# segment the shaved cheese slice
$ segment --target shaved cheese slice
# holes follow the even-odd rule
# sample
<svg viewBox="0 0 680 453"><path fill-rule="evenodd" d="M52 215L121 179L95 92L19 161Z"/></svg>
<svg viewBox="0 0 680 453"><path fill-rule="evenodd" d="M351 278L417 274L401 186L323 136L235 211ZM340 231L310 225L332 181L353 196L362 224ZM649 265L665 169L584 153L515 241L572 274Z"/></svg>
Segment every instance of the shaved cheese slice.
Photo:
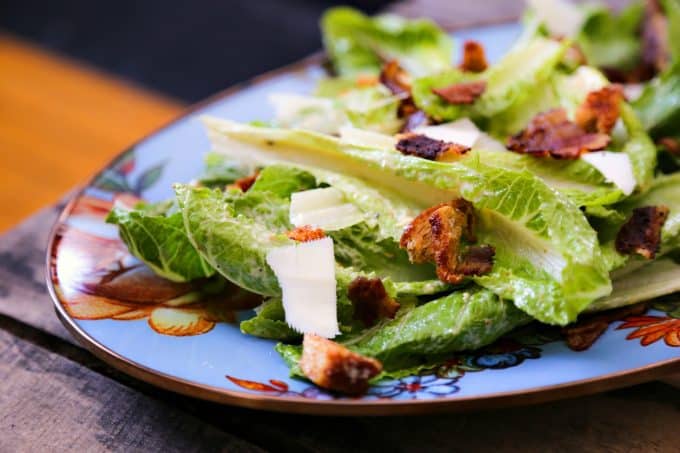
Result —
<svg viewBox="0 0 680 453"><path fill-rule="evenodd" d="M350 126L342 126L339 131L341 140L349 144L359 146L380 149L393 149L397 142L396 137L376 132L365 130Z"/></svg>
<svg viewBox="0 0 680 453"><path fill-rule="evenodd" d="M580 30L585 19L585 15L583 11L569 1L563 0L527 0L527 4L535 13L538 20L546 25L551 35L558 37L574 37Z"/></svg>
<svg viewBox="0 0 680 453"><path fill-rule="evenodd" d="M269 251L265 259L276 276L282 292L282 300L286 323L292 328L302 333L311 333L331 339L340 333L337 318L337 305L334 248L332 239L327 237L322 239L275 248Z"/></svg>
<svg viewBox="0 0 680 453"><path fill-rule="evenodd" d="M342 229L360 222L365 219L363 213L353 204L345 202L343 193L335 188L329 187L293 193L291 197L289 216L291 224L295 226L302 226L306 225L321 228L327 231Z"/></svg>
<svg viewBox="0 0 680 453"><path fill-rule="evenodd" d="M614 184L626 195L630 195L634 190L637 184L629 157L626 153L606 151L599 151L597 152L590 152L584 154L580 157L601 172L607 181Z"/></svg>
<svg viewBox="0 0 680 453"><path fill-rule="evenodd" d="M480 131L472 121L467 118L463 118L455 121L435 126L425 126L419 127L413 130L414 133L426 135L431 138L447 142L459 144L468 147L472 148L480 136Z"/></svg>

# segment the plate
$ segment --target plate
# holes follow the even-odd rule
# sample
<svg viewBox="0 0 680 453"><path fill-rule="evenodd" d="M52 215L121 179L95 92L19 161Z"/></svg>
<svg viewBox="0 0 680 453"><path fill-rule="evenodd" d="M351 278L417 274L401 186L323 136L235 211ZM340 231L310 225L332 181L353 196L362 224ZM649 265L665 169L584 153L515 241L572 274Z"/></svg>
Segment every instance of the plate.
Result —
<svg viewBox="0 0 680 453"><path fill-rule="evenodd" d="M289 378L287 366L274 350L274 342L241 334L237 322L252 315L248 300L239 300L224 294L201 299L190 284L175 284L158 278L128 254L114 227L103 221L114 202L131 203L140 198L156 201L172 197L171 183L191 180L202 170L202 156L210 147L198 117L205 113L242 121L269 118L268 95L274 92L309 92L322 73L317 56L302 62L224 92L125 151L98 174L68 203L53 229L47 253L48 267L47 283L61 321L81 343L102 360L135 377L172 391L223 403L269 410L336 415L370 415L462 410L531 403L585 394L653 379L680 370L680 303L659 304L646 313L613 323L589 350L576 353L567 348L554 329L531 330L512 338L506 338L477 352L454 354L446 362L419 375L377 383L363 398L349 398L330 394L305 381ZM503 24L466 30L453 34L458 39L476 39L485 44L490 60L498 59L520 32L518 24Z"/></svg>

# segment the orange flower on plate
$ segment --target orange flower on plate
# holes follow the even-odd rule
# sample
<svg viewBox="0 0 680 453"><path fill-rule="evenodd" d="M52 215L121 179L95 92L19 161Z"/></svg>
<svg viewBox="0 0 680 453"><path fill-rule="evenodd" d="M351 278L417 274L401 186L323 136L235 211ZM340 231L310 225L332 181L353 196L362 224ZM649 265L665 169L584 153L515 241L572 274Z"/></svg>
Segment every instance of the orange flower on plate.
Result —
<svg viewBox="0 0 680 453"><path fill-rule="evenodd" d="M636 329L626 337L629 340L640 338L641 345L647 346L663 339L666 345L673 347L680 347L680 319L669 316L659 316L645 315L643 316L634 316L626 318L623 324L617 327L617 329L627 329L632 328Z"/></svg>
<svg viewBox="0 0 680 453"><path fill-rule="evenodd" d="M71 317L82 320L135 320L146 319L152 329L161 334L176 336L200 335L209 332L219 322L236 322L236 310L251 309L262 301L260 297L244 291L225 281L217 282L219 287L206 290L206 281L191 283L176 283L159 277L130 255L126 247L119 239L98 234L96 227L114 203L88 197L84 197L73 210L84 221L79 224L85 226L62 225L57 237L58 245L54 248L55 254L52 258L51 273L61 304ZM135 197L129 197L126 201L132 204Z"/></svg>

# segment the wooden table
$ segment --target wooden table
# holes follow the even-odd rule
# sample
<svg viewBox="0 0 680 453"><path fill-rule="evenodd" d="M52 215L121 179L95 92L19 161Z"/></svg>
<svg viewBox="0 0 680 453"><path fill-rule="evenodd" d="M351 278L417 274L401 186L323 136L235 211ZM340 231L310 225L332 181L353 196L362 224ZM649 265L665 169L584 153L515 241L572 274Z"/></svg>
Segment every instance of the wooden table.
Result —
<svg viewBox="0 0 680 453"><path fill-rule="evenodd" d="M529 407L453 415L372 419L293 416L225 407L169 393L130 378L103 364L76 344L56 319L43 283L43 258L47 232L59 208L49 207L0 238L0 451L171 451L346 451L499 451L679 451L680 390L670 384L656 382L604 394ZM112 78L68 60L46 54L11 37L0 35L0 150L2 157L0 176L0 230L6 229L39 207L53 203L127 145L182 112L182 104Z"/></svg>

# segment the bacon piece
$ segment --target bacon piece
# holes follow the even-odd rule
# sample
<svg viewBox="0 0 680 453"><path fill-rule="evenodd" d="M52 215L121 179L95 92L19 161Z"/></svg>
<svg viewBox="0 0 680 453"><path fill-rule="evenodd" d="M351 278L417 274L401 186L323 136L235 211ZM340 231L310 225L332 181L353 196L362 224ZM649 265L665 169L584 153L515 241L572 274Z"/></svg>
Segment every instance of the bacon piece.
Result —
<svg viewBox="0 0 680 453"><path fill-rule="evenodd" d="M493 258L495 255L495 250L492 246L486 245L475 245L467 248L463 254L457 269L464 275L482 275L490 272L493 266Z"/></svg>
<svg viewBox="0 0 680 453"><path fill-rule="evenodd" d="M425 135L412 133L407 133L402 136L395 146L397 150L406 155L411 155L430 160L442 160L446 158L450 158L460 156L468 152L470 148L462 145L431 138Z"/></svg>
<svg viewBox="0 0 680 453"><path fill-rule="evenodd" d="M382 67L379 78L380 82L392 92L392 94L398 95L405 94L410 96L411 90L410 78L404 69L400 66L396 60L391 60Z"/></svg>
<svg viewBox="0 0 680 453"><path fill-rule="evenodd" d="M675 156L680 157L680 140L676 138L668 137L663 137L658 140L658 144L671 154Z"/></svg>
<svg viewBox="0 0 680 453"><path fill-rule="evenodd" d="M228 185L227 188L232 189L238 189L244 192L248 191L252 186L255 182L259 174L259 170L256 170L253 174L248 176L237 179L234 183Z"/></svg>
<svg viewBox="0 0 680 453"><path fill-rule="evenodd" d="M376 360L356 353L337 343L313 334L305 334L303 341L303 351L299 364L302 371L311 381L320 387L350 395L359 395L366 392L369 386L369 380L379 374L382 370L382 364Z"/></svg>
<svg viewBox="0 0 680 453"><path fill-rule="evenodd" d="M464 82L453 84L446 87L438 88L433 88L432 92L437 95L445 101L451 104L457 105L472 104L483 94L486 88L486 81L481 81Z"/></svg>
<svg viewBox="0 0 680 453"><path fill-rule="evenodd" d="M659 0L647 0L645 3L645 13L642 26L642 64L649 69L652 75L663 71L668 65L670 61L670 48L668 38L668 22L661 7Z"/></svg>
<svg viewBox="0 0 680 453"><path fill-rule="evenodd" d="M401 133L409 132L420 126L428 124L428 118L426 114L421 110L416 110L412 113L406 115L406 120L404 124L401 129Z"/></svg>
<svg viewBox="0 0 680 453"><path fill-rule="evenodd" d="M363 277L356 277L350 284L348 288L348 296L354 307L354 318L360 321L367 326L373 326L379 319L386 318L394 318L401 305L390 297L387 293L381 279L377 278L370 279Z"/></svg>
<svg viewBox="0 0 680 453"><path fill-rule="evenodd" d="M594 343L607 329L611 323L629 316L639 315L643 313L647 310L647 303L642 303L609 311L580 320L573 324L563 328L562 333L569 348L576 351L582 351L591 347Z"/></svg>
<svg viewBox="0 0 680 453"><path fill-rule="evenodd" d="M661 241L661 230L666 220L669 213L669 208L662 205L660 206L647 206L634 209L630 218L621 228L616 237L615 244L616 250L622 254L630 254L635 253L642 256L647 259L653 259L659 250Z"/></svg>
<svg viewBox="0 0 680 453"><path fill-rule="evenodd" d="M480 275L490 271L493 265L494 248L488 245L478 246L461 247L461 239L475 243L474 227L475 219L472 204L460 198L449 202L434 206L424 211L415 218L405 230L400 240L400 246L408 251L410 261L416 263L435 262L438 278L443 281L454 284L460 283L468 275Z"/></svg>
<svg viewBox="0 0 680 453"><path fill-rule="evenodd" d="M613 128L620 115L620 110L623 99L623 91L621 85L610 85L589 93L584 101L577 110L575 116L575 123L587 132L592 133L600 133L609 134Z"/></svg>
<svg viewBox="0 0 680 453"><path fill-rule="evenodd" d="M320 239L326 237L324 230L319 228L314 228L308 225L304 225L295 228L287 232L286 235L289 238L298 242L308 242Z"/></svg>
<svg viewBox="0 0 680 453"><path fill-rule="evenodd" d="M464 41L463 50L463 58L460 65L460 69L467 72L473 72L477 73L482 72L487 69L488 65L483 45L477 41L471 40Z"/></svg>
<svg viewBox="0 0 680 453"><path fill-rule="evenodd" d="M509 138L506 146L513 151L543 157L551 156L560 159L575 159L585 152L604 149L610 142L610 136L600 133L588 133L574 123L568 120L566 112L563 108L558 108L536 115L531 121L526 129Z"/></svg>
<svg viewBox="0 0 680 453"><path fill-rule="evenodd" d="M418 110L411 95L411 85L410 77L406 71L400 66L396 60L392 60L383 65L379 78L380 82L389 89L391 93L402 98L399 104L398 111L398 116L401 118L408 117Z"/></svg>

